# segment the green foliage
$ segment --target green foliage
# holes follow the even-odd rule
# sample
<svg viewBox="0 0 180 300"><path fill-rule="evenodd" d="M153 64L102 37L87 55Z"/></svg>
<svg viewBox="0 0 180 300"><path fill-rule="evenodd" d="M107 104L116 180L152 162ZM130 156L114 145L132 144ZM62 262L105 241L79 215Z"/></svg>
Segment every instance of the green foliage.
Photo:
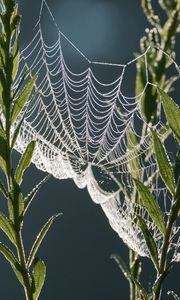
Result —
<svg viewBox="0 0 180 300"><path fill-rule="evenodd" d="M176 104L162 89L158 88L159 93L160 93L163 106L167 120L169 126L172 130L178 142L180 143L180 110L178 106Z"/></svg>
<svg viewBox="0 0 180 300"><path fill-rule="evenodd" d="M171 296L176 300L180 300L180 299L177 294L173 291L168 291L168 293L167 294Z"/></svg>
<svg viewBox="0 0 180 300"><path fill-rule="evenodd" d="M19 263L10 249L6 246L0 242L0 251L1 253L10 264L16 276L22 285L24 286L24 281L22 271L22 269Z"/></svg>
<svg viewBox="0 0 180 300"><path fill-rule="evenodd" d="M36 240L33 245L29 255L27 263L28 267L30 267L39 248L43 240L53 223L55 219L61 215L62 214L58 214L56 215L51 217L44 226L41 230L36 239Z"/></svg>
<svg viewBox="0 0 180 300"><path fill-rule="evenodd" d="M137 288L139 295L141 299L148 300L148 295L145 290L137 279L134 277L133 276L123 261L119 255L115 254L114 254L110 256L112 257L110 258L114 259L118 266L119 267L126 278L130 283L134 283Z"/></svg>
<svg viewBox="0 0 180 300"><path fill-rule="evenodd" d="M0 146L1 144L0 149L0 167L6 175L6 169L7 165L6 167L7 155L7 145L6 136L4 131L0 129Z"/></svg>
<svg viewBox="0 0 180 300"><path fill-rule="evenodd" d="M162 144L156 133L152 130L151 131L153 140L153 144L156 157L157 163L161 177L169 190L174 196L175 193L175 186L173 170L170 164L168 156L165 149Z"/></svg>
<svg viewBox="0 0 180 300"><path fill-rule="evenodd" d="M19 115L21 111L24 107L30 96L35 82L37 78L37 76L33 76L28 82L23 90L20 94L14 105L12 112L12 117L11 122L14 123L16 119Z"/></svg>
<svg viewBox="0 0 180 300"><path fill-rule="evenodd" d="M16 243L15 231L14 230L13 225L9 219L2 213L0 211L0 229L4 232L11 242L15 245Z"/></svg>
<svg viewBox="0 0 180 300"><path fill-rule="evenodd" d="M24 220L24 216L37 192L43 184L50 177L47 177L38 184L29 194L25 199L22 190L22 184L24 177L24 173L31 164L33 155L35 148L35 140L28 145L21 158L14 174L12 167L12 152L24 121L26 111L27 107L33 98L32 93L37 77L30 74L30 70L26 71L20 80L15 92L12 88L15 79L18 72L20 56L19 46L20 34L20 17L18 14L18 7L13 0L1 0L5 7L5 11L0 16L1 27L0 40L0 104L3 115L4 122L0 121L0 167L5 175L6 181L0 179L0 192L6 197L9 217L0 212L0 228L16 248L18 259L12 251L5 245L0 242L0 252L10 264L16 276L24 288L26 300L38 300L45 279L46 271L45 265L41 259L34 259L38 249L55 219L58 215L51 217L40 232L33 246L29 256L28 262L25 255L22 233ZM34 266L31 273L30 266L34 260Z"/></svg>
<svg viewBox="0 0 180 300"><path fill-rule="evenodd" d="M153 262L156 269L159 270L158 256L158 252L156 242L155 242L153 237L151 233L148 228L144 219L140 217L138 217L138 224L143 234L149 251L152 261Z"/></svg>
<svg viewBox="0 0 180 300"><path fill-rule="evenodd" d="M21 158L21 159L18 166L17 167L15 175L16 182L19 184L23 183L22 182L23 176L26 169L30 166L32 158L36 143L34 142L36 141L31 141L33 142L30 142Z"/></svg>
<svg viewBox="0 0 180 300"><path fill-rule="evenodd" d="M128 151L128 156L129 166L131 173L134 178L139 179L140 175L140 165L139 161L137 157L138 157L138 148L137 150L138 145L138 141L136 137L136 136L131 128L130 127L127 134L128 142L128 147L127 145Z"/></svg>
<svg viewBox="0 0 180 300"><path fill-rule="evenodd" d="M46 267L43 261L37 258L36 259L34 263L34 266L32 274L32 282L31 286L32 300L36 300L38 299L42 288L45 280L46 272Z"/></svg>
<svg viewBox="0 0 180 300"><path fill-rule="evenodd" d="M163 235L165 231L165 226L163 218L162 212L157 202L151 193L148 187L147 187L141 182L135 179L134 178L135 185L138 192L139 193L142 206L146 209L149 215L152 219L154 223L158 228Z"/></svg>
<svg viewBox="0 0 180 300"><path fill-rule="evenodd" d="M47 182L47 180L52 176L48 175L46 176L45 177L45 178L36 185L32 190L24 199L24 214L25 214L33 200L36 195L40 189L43 185L43 184Z"/></svg>

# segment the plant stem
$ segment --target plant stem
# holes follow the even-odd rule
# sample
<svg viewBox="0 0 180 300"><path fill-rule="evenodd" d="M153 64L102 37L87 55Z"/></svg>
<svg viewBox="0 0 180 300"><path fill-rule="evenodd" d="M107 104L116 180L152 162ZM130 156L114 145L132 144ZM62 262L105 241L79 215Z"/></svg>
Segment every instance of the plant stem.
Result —
<svg viewBox="0 0 180 300"><path fill-rule="evenodd" d="M158 273L158 277L164 273L166 268L167 260L167 256L170 243L170 239L172 231L174 220L175 222L177 211L177 206L179 205L177 200L175 200L172 206L170 214L166 228L166 232L165 233L164 238L161 255L160 262L159 272ZM160 300L161 293L162 289L162 286L163 282L159 282L161 283L158 285L154 294L154 300Z"/></svg>
<svg viewBox="0 0 180 300"><path fill-rule="evenodd" d="M129 252L129 266L131 273L134 278L138 280L141 270L141 264L138 256L137 253L130 249ZM136 286L132 281L130 284L130 300L136 300L137 294Z"/></svg>
<svg viewBox="0 0 180 300"><path fill-rule="evenodd" d="M16 241L17 245L16 246L19 260L23 270L24 280L24 289L26 297L27 300L32 300L31 290L30 279L28 270L25 256L23 243L22 238L21 229L20 231L16 233Z"/></svg>
<svg viewBox="0 0 180 300"><path fill-rule="evenodd" d="M129 263L130 271L133 267L133 265L135 261L135 253L134 251L130 249L129 252ZM134 283L132 282L130 282L130 300L135 300L136 294L136 288Z"/></svg>

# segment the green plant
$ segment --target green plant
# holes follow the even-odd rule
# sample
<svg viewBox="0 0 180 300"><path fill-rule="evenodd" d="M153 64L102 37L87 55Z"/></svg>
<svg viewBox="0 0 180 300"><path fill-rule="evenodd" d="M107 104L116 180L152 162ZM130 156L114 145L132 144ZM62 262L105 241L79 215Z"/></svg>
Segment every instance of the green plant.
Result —
<svg viewBox="0 0 180 300"><path fill-rule="evenodd" d="M151 259L157 272L157 278L154 284L150 296L143 288L139 281L142 265L139 256L133 251L129 249L129 269L124 263L121 258L117 255L112 256L116 261L130 284L130 300L141 299L150 299L159 300L161 295L162 286L167 275L173 268L173 264L168 255L171 233L173 224L177 218L180 203L179 194L179 169L178 161L175 167L176 171L176 175L173 174L173 170L164 147L163 142L152 129L152 140L158 166L158 174L154 173L154 177L160 175L166 186L169 190L173 198L168 220L164 223L161 210L148 187L141 182L139 178L143 178L143 171L137 172L140 162L138 158L129 161L129 166L131 174L134 179L134 190L129 197L133 203L140 202L156 225L163 236L163 247L159 256L157 249L157 243L152 236L144 221L141 217L137 216L137 221L148 247ZM175 58L175 51L174 53L176 35L180 30L179 24L180 16L180 1L159 0L159 4L168 17L163 26L159 16L155 14L150 0L142 0L142 7L147 18L153 27L146 30L147 35L142 38L140 42L140 46L142 54L149 46L153 49L147 56L147 61L149 76L149 80L152 84L148 85L140 100L141 112L145 122L142 131L141 136L145 135L151 126L156 124L160 112L159 107L162 103L158 100L161 98L167 121L164 140L171 134L170 128L175 135L179 144L180 126L180 111L171 98L166 93L171 92L173 84L179 77L179 75L167 77L167 69L171 66L170 57ZM136 95L140 95L146 83L146 70L143 62L139 60L137 62L136 89ZM137 145L138 142L130 127L129 133L130 147ZM161 52L157 51L160 47Z"/></svg>
<svg viewBox="0 0 180 300"><path fill-rule="evenodd" d="M33 76L28 72L24 74L18 86L15 89L13 85L18 71L20 55L19 49L20 27L20 17L18 13L18 7L13 0L2 0L4 9L0 16L1 29L0 38L0 109L1 116L0 129L0 167L2 171L2 180L0 180L0 190L7 202L8 212L8 217L0 211L0 227L16 250L11 250L4 244L0 242L0 251L10 264L16 276L24 289L26 299L30 300L34 300L38 299L45 279L46 272L46 268L44 263L41 259L36 257L38 249L52 224L59 214L51 217L41 230L35 241L27 258L25 254L22 232L24 217L35 195L42 185L49 177L45 177L31 192L28 196L24 197L22 190L22 182L24 178L24 173L31 163L34 151L36 151L36 143L34 140L28 145L17 166L15 172L13 170L13 163L12 152L24 119L25 107L29 104L34 92L34 86L37 76ZM15 128L14 132L11 128Z"/></svg>

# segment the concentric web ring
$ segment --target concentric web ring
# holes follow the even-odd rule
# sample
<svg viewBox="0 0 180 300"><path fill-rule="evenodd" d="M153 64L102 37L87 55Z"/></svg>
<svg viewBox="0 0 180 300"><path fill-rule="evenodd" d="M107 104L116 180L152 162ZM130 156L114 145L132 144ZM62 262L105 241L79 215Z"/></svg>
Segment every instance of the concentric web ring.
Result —
<svg viewBox="0 0 180 300"><path fill-rule="evenodd" d="M137 214L142 215L157 242L161 252L162 240L158 230L146 212L137 201L132 201L132 196L134 192L131 169L131 165L138 157L138 162L133 169L133 175L139 174L141 181L148 182L157 172L156 160L153 153L151 140L148 125L143 121L140 105L141 99L148 88L152 84L149 79L147 56L153 49L149 46L143 54L125 64L114 64L90 61L58 28L46 1L42 1L40 17L35 29L34 37L25 49L21 51L20 71L13 86L15 90L25 71L30 68L32 74L38 74L35 88L36 93L27 103L24 122L15 148L22 153L31 140L37 140L36 150L33 159L34 164L40 169L51 174L58 179L72 178L80 189L86 187L93 201L101 206L112 227L129 247L142 256L149 256L147 246L136 222ZM132 65L136 65L138 61L145 65L145 83L139 96L128 97L123 91L123 85L126 80L127 69ZM166 218L172 200L165 187L160 186L158 176L151 186L152 191L158 201L163 202L159 205L164 209L164 218ZM54 24L57 35L54 43L46 41L46 36L42 24L42 17L45 10L47 10ZM67 49L73 49L74 53L84 60L82 72L75 72L65 57ZM110 68L111 72L115 72L116 76L107 82L103 82L97 75L96 70L102 67ZM174 225L171 247L174 251L174 260L179 260L179 249L178 228ZM154 128L164 140L166 136L161 112ZM169 59L174 67L174 72L178 68L175 62L169 57ZM163 50L156 49L161 55ZM137 144L133 143L136 136Z"/></svg>

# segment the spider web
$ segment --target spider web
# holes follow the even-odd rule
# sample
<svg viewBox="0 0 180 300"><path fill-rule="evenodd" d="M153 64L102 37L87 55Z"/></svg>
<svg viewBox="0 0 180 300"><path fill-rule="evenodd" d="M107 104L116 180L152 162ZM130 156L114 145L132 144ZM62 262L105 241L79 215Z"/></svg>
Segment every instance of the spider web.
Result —
<svg viewBox="0 0 180 300"><path fill-rule="evenodd" d="M152 84L149 79L147 56L153 49L149 46L143 54L125 64L116 64L90 61L59 29L49 8L46 1L42 1L39 20L34 30L33 38L26 48L21 51L20 70L14 85L15 90L24 74L29 67L32 74L38 74L35 88L37 92L29 101L22 116L25 112L25 119L17 140L16 149L22 154L30 141L37 140L36 149L33 157L33 161L37 168L50 174L59 179L72 178L79 188L87 188L92 200L101 206L112 227L129 247L142 256L150 256L142 234L136 222L137 214L145 218L151 232L158 242L159 251L161 251L162 239L156 227L148 215L145 209L141 207L137 200L130 200L134 194L134 187L132 179L131 162L133 166L133 175L140 174L140 179L144 182L150 182L150 178L157 173L156 161L153 153L151 139L147 124L143 120L140 107L140 101L146 91ZM145 78L145 84L138 96L127 96L123 89L128 69L132 66L136 66L138 62L143 63L146 71ZM166 189L159 186L159 179L157 175L155 183L151 185L153 193L157 200L164 199L164 218L167 217L171 199ZM42 15L48 13L54 25L54 30L57 34L54 42L49 42L42 24ZM173 228L171 249L174 249L174 260L179 260L178 248L179 250L178 227ZM65 58L68 51L73 52L73 56L81 60L81 72L74 71L69 64L70 59ZM162 138L162 140L166 138L166 134L160 132L164 127L161 112L159 118L154 128ZM115 74L112 81L111 77L106 83L97 76L101 71ZM178 68L176 63L169 57L174 69ZM133 135L138 140L135 145ZM163 54L160 49L155 50ZM19 124L20 117L15 127ZM133 162L138 159L138 164Z"/></svg>

